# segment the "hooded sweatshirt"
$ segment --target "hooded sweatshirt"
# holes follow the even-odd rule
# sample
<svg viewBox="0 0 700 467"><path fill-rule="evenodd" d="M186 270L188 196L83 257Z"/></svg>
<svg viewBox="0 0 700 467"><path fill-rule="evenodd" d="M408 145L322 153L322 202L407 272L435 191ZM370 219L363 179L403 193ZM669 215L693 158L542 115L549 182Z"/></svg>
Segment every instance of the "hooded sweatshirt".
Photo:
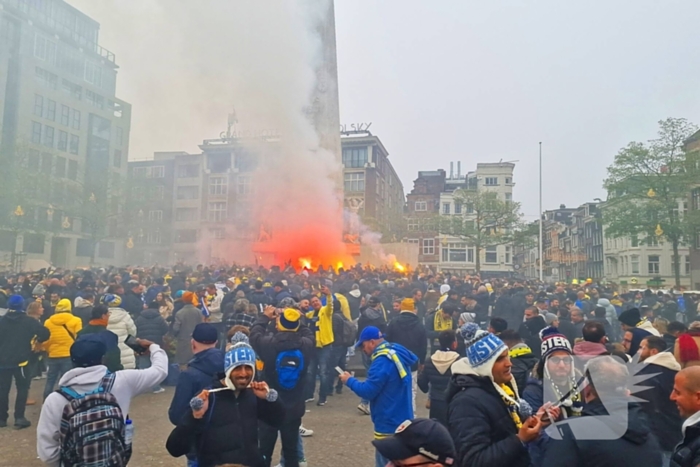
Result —
<svg viewBox="0 0 700 467"><path fill-rule="evenodd" d="M49 358L61 358L70 357L70 348L77 337L78 332L82 329L82 322L80 318L73 315L70 309L70 303L67 299L63 299L57 304L55 314L50 317L44 324L49 331L51 335L49 339L44 345Z"/></svg>
<svg viewBox="0 0 700 467"><path fill-rule="evenodd" d="M189 363L186 371L180 373L168 414L170 422L176 426L189 409L189 401L203 389L212 385L214 381L219 379L224 370L224 354L220 349L210 348L197 353Z"/></svg>
<svg viewBox="0 0 700 467"><path fill-rule="evenodd" d="M425 393L429 393L430 400L446 401L446 390L452 374L450 369L452 364L461 357L457 352L450 350L438 350L426 361L424 369L418 376L418 387Z"/></svg>
<svg viewBox="0 0 700 467"><path fill-rule="evenodd" d="M148 368L141 370L124 370L116 372L113 386L111 392L115 397L125 417L129 414L131 400L134 396L151 391L153 387L163 381L167 375L168 369L168 359L166 353L158 345L154 344L149 347L152 365ZM41 460L51 467L57 467L59 463L60 449L59 433L63 409L68 402L60 393L53 392L46 399L43 404L37 428L37 451ZM85 368L74 368L63 375L59 382L59 387L68 387L81 395L95 390L101 382L108 370L104 364Z"/></svg>
<svg viewBox="0 0 700 467"><path fill-rule="evenodd" d="M346 384L354 393L363 399L370 401L370 410L376 438L391 436L399 425L406 420L412 420L414 416L413 411L412 384L410 368L418 359L415 355L399 344L384 342L375 349L371 357L371 364L365 381L361 382L353 377L349 378Z"/></svg>

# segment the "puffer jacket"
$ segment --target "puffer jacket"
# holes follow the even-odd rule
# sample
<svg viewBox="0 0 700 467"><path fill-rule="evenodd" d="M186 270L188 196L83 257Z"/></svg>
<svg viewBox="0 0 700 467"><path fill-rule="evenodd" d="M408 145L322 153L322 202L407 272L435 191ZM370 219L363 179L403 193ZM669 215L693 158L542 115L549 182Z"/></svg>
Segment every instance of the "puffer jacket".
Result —
<svg viewBox="0 0 700 467"><path fill-rule="evenodd" d="M43 324L50 331L50 338L45 342L44 348L47 352L49 358L61 358L70 357L70 348L77 337L78 332L82 329L82 320L74 315L69 311L55 313Z"/></svg>
<svg viewBox="0 0 700 467"><path fill-rule="evenodd" d="M128 312L121 308L110 308L110 315L107 330L114 332L118 337L118 342L121 353L121 363L124 369L134 369L136 366L134 351L124 343L128 335L136 336L137 330L136 325Z"/></svg>
<svg viewBox="0 0 700 467"><path fill-rule="evenodd" d="M137 332L136 337L149 340L163 347L163 338L168 330L168 326L164 318L160 314L159 310L150 308L143 311L136 320L135 325L136 323Z"/></svg>

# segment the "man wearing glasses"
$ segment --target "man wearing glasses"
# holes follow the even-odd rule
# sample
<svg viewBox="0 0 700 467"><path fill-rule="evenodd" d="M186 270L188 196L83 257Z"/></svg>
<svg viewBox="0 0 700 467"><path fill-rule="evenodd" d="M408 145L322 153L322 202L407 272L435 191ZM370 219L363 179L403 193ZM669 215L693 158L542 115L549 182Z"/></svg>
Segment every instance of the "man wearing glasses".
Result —
<svg viewBox="0 0 700 467"><path fill-rule="evenodd" d="M387 438L375 440L372 443L382 456L389 460L387 467L446 467L455 465L456 451L448 430L438 422L434 420L420 418L403 422L396 430L394 435Z"/></svg>

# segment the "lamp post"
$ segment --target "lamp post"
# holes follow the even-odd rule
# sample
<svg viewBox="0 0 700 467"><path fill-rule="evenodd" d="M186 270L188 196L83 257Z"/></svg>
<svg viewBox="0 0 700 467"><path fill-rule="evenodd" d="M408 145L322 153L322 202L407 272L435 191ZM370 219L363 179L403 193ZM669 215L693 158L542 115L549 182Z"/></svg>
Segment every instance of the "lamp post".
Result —
<svg viewBox="0 0 700 467"><path fill-rule="evenodd" d="M539 280L543 282L543 228L542 193L542 142L539 142Z"/></svg>

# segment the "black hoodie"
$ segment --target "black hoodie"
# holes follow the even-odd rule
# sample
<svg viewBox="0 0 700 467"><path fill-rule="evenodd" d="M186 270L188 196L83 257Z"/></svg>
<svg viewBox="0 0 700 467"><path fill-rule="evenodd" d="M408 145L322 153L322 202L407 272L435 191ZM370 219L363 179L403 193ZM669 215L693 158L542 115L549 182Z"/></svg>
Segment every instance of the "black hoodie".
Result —
<svg viewBox="0 0 700 467"><path fill-rule="evenodd" d="M411 371L417 371L419 364L423 366L427 351L427 333L425 327L415 313L408 311L402 312L394 319L390 321L387 327L386 338L387 341L400 344L415 354L418 358L418 362L411 367Z"/></svg>
<svg viewBox="0 0 700 467"><path fill-rule="evenodd" d="M586 467L654 467L662 465L661 451L656 438L651 432L648 419L638 404L620 400L606 401L606 406L628 411L627 427L623 436L618 439L604 440L577 440L567 423L560 424L559 432L562 436L561 440L550 439L544 455L542 465L549 467L571 466ZM594 400L585 405L581 417L594 416L610 427L613 433L620 429L619 423L624 422L624 417L607 415L609 412L600 400Z"/></svg>
<svg viewBox="0 0 700 467"><path fill-rule="evenodd" d="M43 342L49 339L50 335L48 328L44 327L39 321L27 315L23 312L9 311L0 319L0 369L6 369L15 368L28 361L32 354L32 340L36 337L39 342Z"/></svg>

